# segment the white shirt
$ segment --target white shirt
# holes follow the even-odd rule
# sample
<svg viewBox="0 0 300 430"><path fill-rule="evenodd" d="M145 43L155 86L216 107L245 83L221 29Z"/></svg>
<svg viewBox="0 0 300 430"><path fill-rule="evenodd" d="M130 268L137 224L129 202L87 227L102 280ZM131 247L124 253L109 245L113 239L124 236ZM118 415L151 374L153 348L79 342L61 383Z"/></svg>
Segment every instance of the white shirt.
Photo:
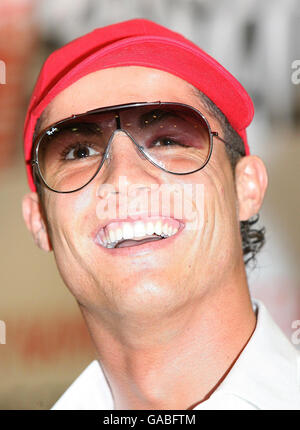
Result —
<svg viewBox="0 0 300 430"><path fill-rule="evenodd" d="M281 409L300 410L300 353L288 340L273 320L264 305L259 300L253 300L253 308L257 315L257 322L256 327L249 341L225 379L207 400L195 406L193 410L230 410ZM95 360L83 371L51 409L56 410L114 410L113 396L100 364Z"/></svg>

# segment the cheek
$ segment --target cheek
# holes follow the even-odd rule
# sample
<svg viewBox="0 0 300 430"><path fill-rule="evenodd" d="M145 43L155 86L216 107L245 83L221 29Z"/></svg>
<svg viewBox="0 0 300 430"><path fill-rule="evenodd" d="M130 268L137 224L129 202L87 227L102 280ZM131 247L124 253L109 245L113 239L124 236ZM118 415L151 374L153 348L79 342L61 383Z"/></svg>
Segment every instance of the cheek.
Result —
<svg viewBox="0 0 300 430"><path fill-rule="evenodd" d="M202 174L202 182L204 190L204 224L203 235L208 246L219 247L221 243L225 246L225 243L229 243L236 234L238 225L237 208L237 202L233 176L229 166L220 167L217 163L212 162Z"/></svg>
<svg viewBox="0 0 300 430"><path fill-rule="evenodd" d="M78 192L67 194L60 194L52 193L47 202L47 207L48 221L50 226L54 251L59 247L67 248L66 247L72 248L77 246L91 222L92 215L96 213L95 204L95 193L92 187L87 187Z"/></svg>
<svg viewBox="0 0 300 430"><path fill-rule="evenodd" d="M219 208L221 211L232 212L232 208L236 208L236 198L234 178L231 166L223 147L218 147L211 159L207 169L204 173L207 186L211 198Z"/></svg>
<svg viewBox="0 0 300 430"><path fill-rule="evenodd" d="M77 193L51 195L47 202L47 211L51 232L51 240L58 269L65 283L73 294L77 297L81 297L84 291L82 286L86 287L93 284L91 273L91 268L97 263L93 260L94 256L91 252L90 231L95 228L96 218L96 200L95 195L96 191L91 187L87 187ZM83 279L82 283L78 283L78 279Z"/></svg>

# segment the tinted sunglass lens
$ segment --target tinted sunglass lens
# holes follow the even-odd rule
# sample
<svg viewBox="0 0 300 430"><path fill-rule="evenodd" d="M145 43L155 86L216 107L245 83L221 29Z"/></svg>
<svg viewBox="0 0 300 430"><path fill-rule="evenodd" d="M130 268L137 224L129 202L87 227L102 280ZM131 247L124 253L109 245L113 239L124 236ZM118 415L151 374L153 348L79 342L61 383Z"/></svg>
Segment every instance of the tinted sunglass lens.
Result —
<svg viewBox="0 0 300 430"><path fill-rule="evenodd" d="M171 173L186 174L199 170L207 161L209 157L211 144L209 127L204 118L196 111L189 107L182 105L162 104L158 107L148 106L143 109L139 114L139 119L131 133L134 138L143 148L144 152L153 162Z"/></svg>
<svg viewBox="0 0 300 430"><path fill-rule="evenodd" d="M45 132L39 144L38 155L38 161L41 174L44 180L49 187L57 191L63 192L67 192L75 190L87 184L97 172L102 161L105 150L105 136L98 124L89 122L82 121L78 123L70 121L56 126Z"/></svg>

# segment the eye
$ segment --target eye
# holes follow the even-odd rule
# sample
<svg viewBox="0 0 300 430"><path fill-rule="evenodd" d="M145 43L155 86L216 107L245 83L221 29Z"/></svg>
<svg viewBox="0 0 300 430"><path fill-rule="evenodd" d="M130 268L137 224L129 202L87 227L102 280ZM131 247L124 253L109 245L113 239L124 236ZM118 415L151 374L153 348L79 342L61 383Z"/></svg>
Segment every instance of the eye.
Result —
<svg viewBox="0 0 300 430"><path fill-rule="evenodd" d="M165 137L167 138L165 138L160 138L153 142L152 147L157 147L172 146L177 145L182 146L186 146L170 138Z"/></svg>
<svg viewBox="0 0 300 430"><path fill-rule="evenodd" d="M70 160L81 159L89 157L96 155L99 155L99 152L92 148L91 146L79 144L72 148L67 148L63 155L66 160Z"/></svg>
<svg viewBox="0 0 300 430"><path fill-rule="evenodd" d="M153 146L168 146L176 144L176 142L169 138L159 138L161 139L157 139L152 145Z"/></svg>

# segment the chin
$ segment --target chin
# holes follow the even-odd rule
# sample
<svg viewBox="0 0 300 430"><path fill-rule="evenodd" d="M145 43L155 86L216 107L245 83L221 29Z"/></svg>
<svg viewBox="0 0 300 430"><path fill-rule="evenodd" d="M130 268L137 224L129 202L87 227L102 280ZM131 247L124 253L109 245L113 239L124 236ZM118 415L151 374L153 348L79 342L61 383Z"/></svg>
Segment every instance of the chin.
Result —
<svg viewBox="0 0 300 430"><path fill-rule="evenodd" d="M165 280L160 276L152 277L151 279L148 274L147 279L136 279L134 283L132 278L114 282L110 279L108 291L106 283L106 297L110 298L112 308L124 317L137 316L145 319L165 316L169 313L173 312L184 304L185 296L182 292L179 284L175 281Z"/></svg>

